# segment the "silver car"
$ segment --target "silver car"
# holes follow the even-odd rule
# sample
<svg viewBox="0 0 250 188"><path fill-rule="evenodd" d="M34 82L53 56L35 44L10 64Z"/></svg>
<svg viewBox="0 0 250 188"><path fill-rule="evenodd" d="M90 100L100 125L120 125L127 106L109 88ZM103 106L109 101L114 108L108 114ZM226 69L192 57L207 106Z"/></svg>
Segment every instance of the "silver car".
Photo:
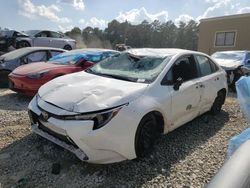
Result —
<svg viewBox="0 0 250 188"><path fill-rule="evenodd" d="M67 50L71 50L76 48L76 41L66 36L62 33L46 30L30 30L22 32L20 32L13 30L9 30L5 31L1 31L0 34L0 46L1 51L5 51L5 52L20 48L27 47L39 46L40 47L48 47L61 48Z"/></svg>

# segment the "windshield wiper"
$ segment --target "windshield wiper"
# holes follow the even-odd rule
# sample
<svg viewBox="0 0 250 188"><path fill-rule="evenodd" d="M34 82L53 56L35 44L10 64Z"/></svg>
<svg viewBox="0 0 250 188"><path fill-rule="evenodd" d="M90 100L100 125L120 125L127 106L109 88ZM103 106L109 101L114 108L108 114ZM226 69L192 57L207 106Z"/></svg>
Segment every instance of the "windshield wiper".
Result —
<svg viewBox="0 0 250 188"><path fill-rule="evenodd" d="M100 74L102 75L117 79L127 81L133 82L137 82L137 80L138 79L124 76L109 74Z"/></svg>

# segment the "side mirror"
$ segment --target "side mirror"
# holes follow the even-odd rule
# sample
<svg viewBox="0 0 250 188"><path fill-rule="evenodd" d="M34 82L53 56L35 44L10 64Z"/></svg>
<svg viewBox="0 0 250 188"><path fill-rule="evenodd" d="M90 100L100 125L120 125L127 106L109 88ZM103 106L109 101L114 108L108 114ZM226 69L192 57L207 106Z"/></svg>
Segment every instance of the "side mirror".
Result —
<svg viewBox="0 0 250 188"><path fill-rule="evenodd" d="M183 82L183 80L180 76L175 82L173 87L175 91L179 90L179 89Z"/></svg>
<svg viewBox="0 0 250 188"><path fill-rule="evenodd" d="M248 64L250 64L250 59L249 59L245 62Z"/></svg>

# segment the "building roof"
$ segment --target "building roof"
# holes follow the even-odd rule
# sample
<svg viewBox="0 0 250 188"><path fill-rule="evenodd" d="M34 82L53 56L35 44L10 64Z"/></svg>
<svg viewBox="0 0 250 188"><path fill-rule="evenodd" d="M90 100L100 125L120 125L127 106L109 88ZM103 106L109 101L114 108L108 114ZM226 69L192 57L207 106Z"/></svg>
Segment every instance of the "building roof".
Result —
<svg viewBox="0 0 250 188"><path fill-rule="evenodd" d="M230 15L218 17L206 18L200 20L200 22L215 21L219 20L232 19L237 18L250 17L250 13L246 13L244 14L240 14Z"/></svg>

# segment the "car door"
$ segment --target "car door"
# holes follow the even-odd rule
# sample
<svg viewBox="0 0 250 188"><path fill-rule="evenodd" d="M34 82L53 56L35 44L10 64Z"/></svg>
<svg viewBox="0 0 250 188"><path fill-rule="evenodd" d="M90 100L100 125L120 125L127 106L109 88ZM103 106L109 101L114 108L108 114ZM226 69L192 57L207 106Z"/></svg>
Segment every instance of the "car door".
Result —
<svg viewBox="0 0 250 188"><path fill-rule="evenodd" d="M62 39L61 34L53 31L49 31L50 35L49 33L50 43L50 47L61 48L63 48L65 46L65 42L63 38Z"/></svg>
<svg viewBox="0 0 250 188"><path fill-rule="evenodd" d="M48 31L41 31L40 33L36 34L34 38L33 39L33 45L36 46L49 47L50 45L50 40Z"/></svg>
<svg viewBox="0 0 250 188"><path fill-rule="evenodd" d="M218 89L220 86L219 87L221 77L221 73L218 71L219 69L216 64L212 62L212 60L205 56L201 55L195 55L196 60L199 66L199 70L200 80L199 85L201 94L200 113L203 113L209 110L210 110L211 107L217 95Z"/></svg>
<svg viewBox="0 0 250 188"><path fill-rule="evenodd" d="M185 56L178 59L174 64L167 74L167 79L172 80L173 86L174 87L170 87L171 103L172 103L171 108L171 117L172 125L171 129L174 129L195 118L199 114L200 100L200 93L199 82L200 80L198 76L197 65L193 56L194 55L188 55L190 56ZM178 89L174 88L177 80L181 78L183 82Z"/></svg>

